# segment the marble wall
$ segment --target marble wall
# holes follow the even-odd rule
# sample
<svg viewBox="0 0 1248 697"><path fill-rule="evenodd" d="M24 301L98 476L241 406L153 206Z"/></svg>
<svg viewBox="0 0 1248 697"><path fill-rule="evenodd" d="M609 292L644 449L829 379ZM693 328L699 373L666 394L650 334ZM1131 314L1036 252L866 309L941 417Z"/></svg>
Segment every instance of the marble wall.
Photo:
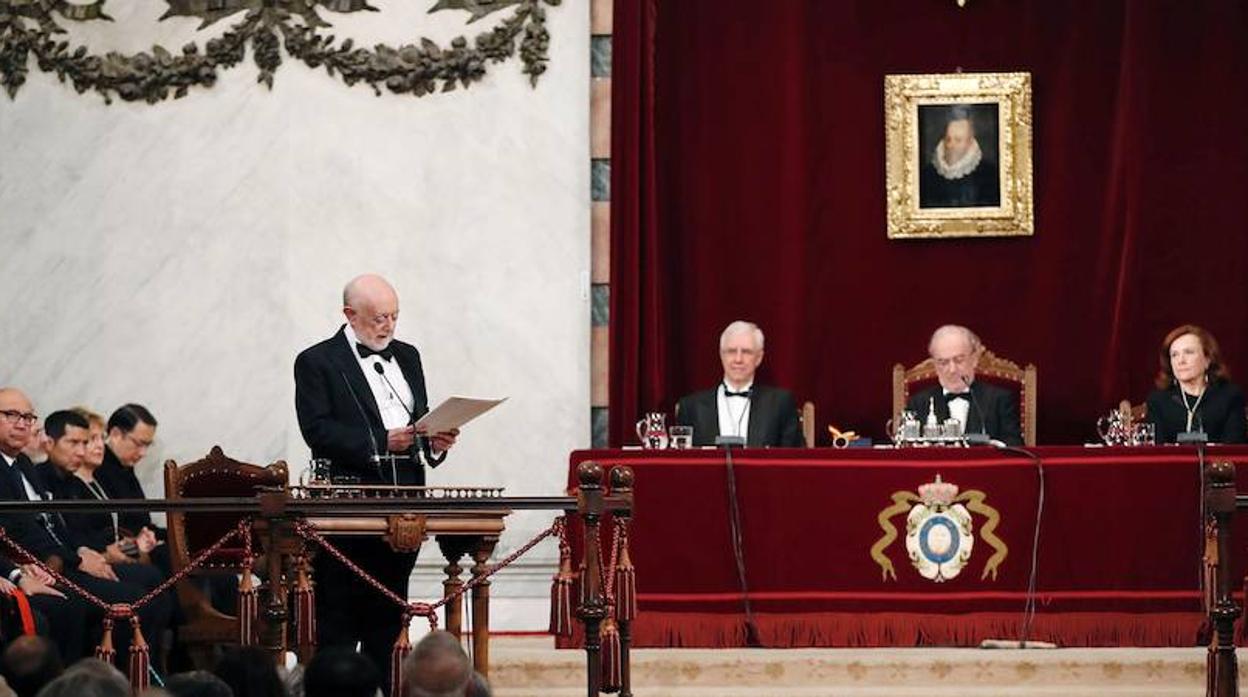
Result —
<svg viewBox="0 0 1248 697"><path fill-rule="evenodd" d="M218 86L166 104L104 104L95 94L80 95L34 68L16 99L0 98L0 283L5 322L0 337L0 382L25 388L41 414L79 403L106 414L125 401L144 402L160 419L157 447L140 466L149 492L161 492L159 466L166 459L192 461L218 443L233 457L260 463L284 458L298 471L309 455L296 426L291 365L297 351L337 330L341 286L355 274L371 270L388 276L400 292L402 313L397 335L421 348L432 402L453 394L510 398L506 404L467 427L449 461L432 475L431 484L502 484L510 495L556 495L563 492L568 451L589 443L589 332L588 3L567 2L549 11L550 67L534 90L517 61L495 66L473 88L419 99L373 93L286 60L271 92L255 83L256 69L248 63L223 73ZM336 34L367 44L478 34L496 20L487 18L465 28L463 12L424 14L431 2L376 1L383 12L328 16ZM218 26L197 35L195 20L156 22L161 3L109 3L115 22L73 28L73 38L100 50L140 51L157 41L172 48L222 31ZM548 523L554 514L516 514L499 550L516 548ZM545 576L556 550L546 543L529 558L530 576ZM437 589L412 587L414 596L427 597ZM507 596L505 575L494 590ZM511 628L536 629L517 619Z"/></svg>

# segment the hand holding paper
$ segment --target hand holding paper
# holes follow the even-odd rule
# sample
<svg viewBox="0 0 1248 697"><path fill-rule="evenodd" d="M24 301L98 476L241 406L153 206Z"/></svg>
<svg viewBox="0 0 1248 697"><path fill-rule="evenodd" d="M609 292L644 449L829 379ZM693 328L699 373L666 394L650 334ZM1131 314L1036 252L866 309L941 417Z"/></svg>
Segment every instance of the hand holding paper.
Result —
<svg viewBox="0 0 1248 697"><path fill-rule="evenodd" d="M432 447L438 451L446 451L455 443L460 428L469 422L505 401L507 399L483 399L460 397L449 398L419 419L414 425L416 433L429 434Z"/></svg>

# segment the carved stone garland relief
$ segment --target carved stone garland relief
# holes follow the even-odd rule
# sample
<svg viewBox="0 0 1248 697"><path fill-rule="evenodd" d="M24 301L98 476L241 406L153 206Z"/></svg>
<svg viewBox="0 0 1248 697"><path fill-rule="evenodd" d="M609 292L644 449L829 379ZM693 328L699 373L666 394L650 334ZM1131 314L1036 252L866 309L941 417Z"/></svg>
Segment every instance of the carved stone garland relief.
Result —
<svg viewBox="0 0 1248 697"><path fill-rule="evenodd" d="M201 45L193 41L175 52L158 45L149 52L126 55L112 51L98 56L86 46L71 46L59 21L112 21L105 11L105 0L82 4L61 0L0 0L0 85L14 99L26 79L32 54L38 69L72 85L79 94L94 89L111 105L113 98L151 103L187 95L190 87L212 87L220 72L242 64L249 43L259 82L271 88L284 54L314 69L321 67L350 86L365 81L379 97L384 91L419 97L469 86L484 77L488 65L504 62L519 53L523 71L535 87L548 62L549 34L546 27L546 6L558 6L562 0L436 0L429 13L456 9L469 13L468 24L506 10L494 26L469 40L461 35L444 47L428 39L399 46L356 47L350 37L341 41L323 31L330 26L320 11L343 13L378 10L363 0L163 0L169 7L160 20L172 17L201 18L200 30L221 20L235 21L224 34Z"/></svg>

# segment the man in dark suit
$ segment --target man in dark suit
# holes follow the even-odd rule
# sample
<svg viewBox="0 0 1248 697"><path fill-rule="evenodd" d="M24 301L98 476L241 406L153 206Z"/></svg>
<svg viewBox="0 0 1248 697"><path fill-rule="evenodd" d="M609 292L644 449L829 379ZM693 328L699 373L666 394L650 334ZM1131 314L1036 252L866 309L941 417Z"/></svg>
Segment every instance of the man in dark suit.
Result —
<svg viewBox="0 0 1248 697"><path fill-rule="evenodd" d="M745 437L747 447L802 447L804 443L793 398L787 390L755 384L755 374L763 359L764 335L756 324L744 321L734 321L721 334L719 345L720 356L724 371L723 380L714 388L687 395L677 402L677 424L693 426L694 445L711 445L719 435Z"/></svg>
<svg viewBox="0 0 1248 697"><path fill-rule="evenodd" d="M417 431L412 423L429 410L420 355L415 346L393 339L399 311L397 294L390 284L377 275L364 275L352 280L343 291L343 312L348 322L335 335L299 353L294 366L296 408L300 429L315 459L329 459L331 478L340 481L348 477L365 484L391 483L424 486L426 462L431 467L441 463L459 432L429 434ZM400 612L391 602L353 575L327 554L316 556L315 572L320 584L316 596L319 645L355 647L356 641L377 665L388 665L392 646L400 628ZM396 553L380 538L335 539L335 544L357 563L401 597L408 598L408 582L417 554Z"/></svg>
<svg viewBox="0 0 1248 697"><path fill-rule="evenodd" d="M157 421L152 412L142 405L131 403L120 407L111 414L106 425L106 444L103 462L94 475L109 497L113 499L146 499L146 495L135 469L154 443L157 429ZM166 530L153 524L150 513L143 511L124 511L119 514L118 526L129 535L138 536L147 530L161 540L166 538ZM162 569L168 572L169 564L161 560ZM162 559L167 557L167 551L161 551Z"/></svg>
<svg viewBox="0 0 1248 697"><path fill-rule="evenodd" d="M975 371L984 346L972 330L956 325L944 325L934 332L929 343L929 354L934 362L939 384L913 394L907 401L906 410L915 412L922 421L932 412L937 422L942 423L951 416L958 419L963 425L965 433L987 433L991 438L1013 446L1022 446L1018 400L1017 395L1005 389L975 379Z"/></svg>
<svg viewBox="0 0 1248 697"><path fill-rule="evenodd" d="M133 603L162 582L163 576L152 567L128 564L112 565L102 555L79 543L58 513L37 513L13 513L0 516L0 523L10 538L35 557L106 603ZM0 392L0 501L39 501L51 498L34 466L22 452L36 419L30 400L19 390L4 387ZM160 665L160 638L169 624L172 602L171 593L163 593L138 610L144 633L153 639L150 643L155 664ZM129 626L122 621L115 628L119 661L124 665L130 633ZM99 627L103 619L102 611L93 605L85 605L87 622L68 631L83 632L86 627Z"/></svg>

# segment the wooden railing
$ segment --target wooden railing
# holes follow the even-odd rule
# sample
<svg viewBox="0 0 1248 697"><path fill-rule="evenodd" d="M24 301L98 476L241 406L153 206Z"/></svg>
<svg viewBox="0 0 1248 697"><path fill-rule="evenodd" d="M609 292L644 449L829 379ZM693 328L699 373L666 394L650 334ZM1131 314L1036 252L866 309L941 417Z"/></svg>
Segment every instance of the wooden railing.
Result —
<svg viewBox="0 0 1248 697"><path fill-rule="evenodd" d="M1248 496L1236 495L1235 466L1228 462L1215 462L1205 468L1204 506L1206 514L1206 527L1209 542L1206 546L1206 567L1213 573L1205 580L1212 583L1211 594L1207 596L1207 611L1213 631L1207 653L1207 697L1238 697L1237 659L1234 641L1235 623L1241 613L1232 596L1231 560L1233 556L1231 533L1234 514L1238 510L1248 509Z"/></svg>
<svg viewBox="0 0 1248 697"><path fill-rule="evenodd" d="M632 473L625 468L613 469L610 493L604 485L602 467L588 461L577 470L581 487L577 496L529 497L490 496L443 498L415 496L352 498L324 498L292 496L290 489L263 489L254 497L88 501L58 500L35 502L0 501L0 514L41 512L84 513L127 511L202 513L227 513L251 517L265 549L279 551L269 559L271 583L264 585L259 614L261 644L277 655L298 647L290 646L285 629L289 619L285 601L288 596L290 581L279 558L299 545L296 522L309 521L330 533L343 521L376 518L423 516L443 520L461 517L495 519L514 510L541 510L562 511L570 522L581 521L585 539L596 539L604 515L628 518L632 509ZM575 613L583 624L586 635L587 685L588 697L596 697L602 690L602 666L597 637L608 612L605 590L599 580L604 564L595 545L587 549L580 601ZM622 650L624 682L619 694L630 697L627 639ZM459 613L448 605L448 628L458 629ZM488 643L475 650L477 656L488 657ZM483 632L477 632L473 639L489 641ZM355 534L368 532L355 523Z"/></svg>

